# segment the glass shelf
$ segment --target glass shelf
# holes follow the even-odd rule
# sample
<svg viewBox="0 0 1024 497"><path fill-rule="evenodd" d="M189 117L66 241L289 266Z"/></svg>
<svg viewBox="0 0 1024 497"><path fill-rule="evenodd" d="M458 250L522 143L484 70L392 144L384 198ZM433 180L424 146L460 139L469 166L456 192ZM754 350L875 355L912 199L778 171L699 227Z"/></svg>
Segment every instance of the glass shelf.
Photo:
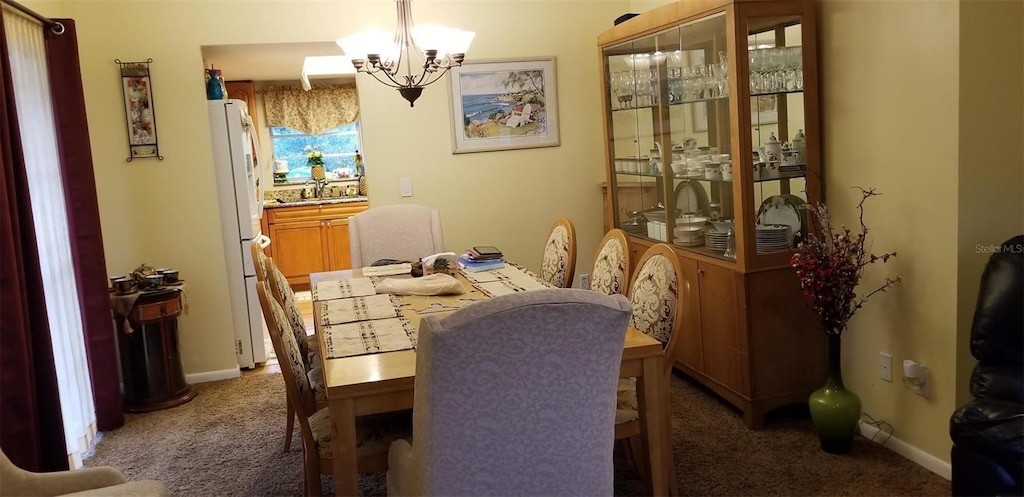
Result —
<svg viewBox="0 0 1024 497"><path fill-rule="evenodd" d="M797 173L781 173L777 175L769 177L754 178L753 181L756 183L786 179L803 178L807 175L803 172L799 172ZM734 179L713 179L702 176L689 176L682 174L675 174L671 176L675 179L686 180L690 180L731 183ZM661 176L659 175L644 174L648 176ZM637 174L635 173L617 173L620 174Z"/></svg>

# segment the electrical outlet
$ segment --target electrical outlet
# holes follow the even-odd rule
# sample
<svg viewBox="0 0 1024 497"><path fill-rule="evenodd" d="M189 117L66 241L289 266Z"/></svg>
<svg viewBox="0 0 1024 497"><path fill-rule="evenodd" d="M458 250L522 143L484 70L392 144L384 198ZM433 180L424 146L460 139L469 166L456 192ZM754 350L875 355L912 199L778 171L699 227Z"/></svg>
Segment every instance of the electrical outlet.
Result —
<svg viewBox="0 0 1024 497"><path fill-rule="evenodd" d="M584 273L579 275L579 280L580 288L585 289L589 289L590 287L589 273Z"/></svg>
<svg viewBox="0 0 1024 497"><path fill-rule="evenodd" d="M892 355L887 353L881 352L880 355L880 376L882 380L889 382L893 382L892 371Z"/></svg>

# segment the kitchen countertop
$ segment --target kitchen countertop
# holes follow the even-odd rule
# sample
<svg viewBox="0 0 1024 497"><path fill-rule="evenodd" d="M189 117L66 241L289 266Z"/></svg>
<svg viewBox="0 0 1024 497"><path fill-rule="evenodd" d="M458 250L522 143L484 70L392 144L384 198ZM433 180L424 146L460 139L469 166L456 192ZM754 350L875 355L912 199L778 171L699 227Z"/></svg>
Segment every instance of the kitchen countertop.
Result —
<svg viewBox="0 0 1024 497"><path fill-rule="evenodd" d="M355 196L353 197L333 197L323 198L303 199L292 201L266 200L263 207L270 209L274 208L303 206L347 203L366 202L368 197L362 196Z"/></svg>

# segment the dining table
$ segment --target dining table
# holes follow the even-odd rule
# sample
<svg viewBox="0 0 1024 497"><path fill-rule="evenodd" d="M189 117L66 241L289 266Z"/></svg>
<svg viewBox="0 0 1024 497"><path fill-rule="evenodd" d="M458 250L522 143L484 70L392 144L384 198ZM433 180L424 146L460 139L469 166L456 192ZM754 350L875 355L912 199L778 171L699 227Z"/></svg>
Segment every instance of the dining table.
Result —
<svg viewBox="0 0 1024 497"><path fill-rule="evenodd" d="M321 357L332 429L331 443L335 494L341 496L358 496L357 437L355 419L359 416L413 409L416 366L416 349L331 357L321 318L324 313L324 306L331 301L313 291L313 319ZM660 496L675 492L669 412L669 398L662 343L630 326L625 337L620 372L622 378L636 378L641 442L646 458L653 495ZM395 297L400 315L418 329L422 317L429 313L442 317L456 311L469 302L491 298L463 273L454 274L468 292L458 295L436 296L407 295ZM311 289L322 283L363 279L362 269L310 273Z"/></svg>

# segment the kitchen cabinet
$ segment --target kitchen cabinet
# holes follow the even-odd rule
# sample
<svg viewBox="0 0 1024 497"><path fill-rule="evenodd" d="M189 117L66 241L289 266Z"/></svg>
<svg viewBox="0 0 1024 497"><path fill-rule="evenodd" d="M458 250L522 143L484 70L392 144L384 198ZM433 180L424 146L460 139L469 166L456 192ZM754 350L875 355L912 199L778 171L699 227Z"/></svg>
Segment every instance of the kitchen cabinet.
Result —
<svg viewBox="0 0 1024 497"><path fill-rule="evenodd" d="M802 403L824 382L824 333L807 307L790 263L791 248L808 229L805 205L823 200L818 95L816 2L801 0L712 0L675 2L636 16L598 35L606 179L602 185L604 226L626 230L633 262L655 243L670 243L682 264L684 304L680 311L682 342L673 359L675 368L702 383L741 410L748 427L761 426L765 412L785 404Z"/></svg>
<svg viewBox="0 0 1024 497"><path fill-rule="evenodd" d="M236 99L244 101L247 103L249 114L256 128L259 130L254 81L226 81L225 86L227 94L226 99Z"/></svg>
<svg viewBox="0 0 1024 497"><path fill-rule="evenodd" d="M348 218L365 210L368 205L364 202L337 204L305 205L293 207L279 207L266 209L264 217L264 231L270 238L269 256L295 288L309 287L309 273L351 269L350 243L348 232Z"/></svg>

